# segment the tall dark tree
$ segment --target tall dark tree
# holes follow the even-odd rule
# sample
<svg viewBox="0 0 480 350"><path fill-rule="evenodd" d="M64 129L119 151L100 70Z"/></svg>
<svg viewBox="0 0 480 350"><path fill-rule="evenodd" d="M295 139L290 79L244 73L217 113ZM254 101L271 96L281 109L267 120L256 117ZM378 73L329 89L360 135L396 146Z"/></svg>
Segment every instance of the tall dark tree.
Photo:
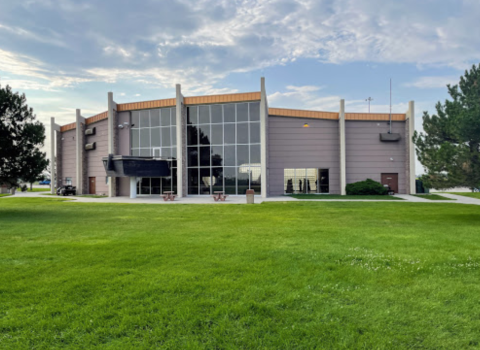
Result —
<svg viewBox="0 0 480 350"><path fill-rule="evenodd" d="M38 149L44 145L45 135L45 128L43 124L37 121L33 109L28 107L26 103L26 98L24 94L14 93L8 85L4 88L0 87L0 183L6 184L11 188L17 187L19 178L25 179L27 177L31 178L36 173L36 177L42 173L48 163L45 159L47 155Z"/></svg>
<svg viewBox="0 0 480 350"><path fill-rule="evenodd" d="M423 123L424 133L415 132L413 138L419 160L426 169L426 173L422 178L428 187L441 189L462 186L474 189L480 187L480 66L474 66L462 76L458 85L446 85L452 100L446 100L444 104L438 102L436 106L437 113L430 116L428 112L424 112Z"/></svg>
<svg viewBox="0 0 480 350"><path fill-rule="evenodd" d="M22 176L22 180L30 184L30 190L32 190L32 184L39 180L43 180L44 176L43 174L47 167L49 163L48 159L45 158L45 154L41 152L37 149L32 156L33 157L28 157L27 162L29 166L25 173Z"/></svg>

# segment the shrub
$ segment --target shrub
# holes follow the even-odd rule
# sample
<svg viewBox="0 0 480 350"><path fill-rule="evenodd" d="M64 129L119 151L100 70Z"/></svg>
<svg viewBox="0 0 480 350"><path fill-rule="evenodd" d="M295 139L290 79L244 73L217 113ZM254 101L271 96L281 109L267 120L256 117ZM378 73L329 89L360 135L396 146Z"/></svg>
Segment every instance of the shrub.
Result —
<svg viewBox="0 0 480 350"><path fill-rule="evenodd" d="M388 193L388 189L378 182L371 179L367 179L367 180L349 184L346 187L346 191L347 195L385 195Z"/></svg>

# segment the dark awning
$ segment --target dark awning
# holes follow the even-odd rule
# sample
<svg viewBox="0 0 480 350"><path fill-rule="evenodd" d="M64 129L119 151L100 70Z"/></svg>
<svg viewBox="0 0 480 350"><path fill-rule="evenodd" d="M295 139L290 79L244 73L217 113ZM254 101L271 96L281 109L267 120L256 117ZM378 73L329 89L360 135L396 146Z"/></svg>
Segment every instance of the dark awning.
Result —
<svg viewBox="0 0 480 350"><path fill-rule="evenodd" d="M102 159L108 177L155 177L170 176L171 174L169 162L163 159L148 157L117 155L110 155L107 157L103 157Z"/></svg>

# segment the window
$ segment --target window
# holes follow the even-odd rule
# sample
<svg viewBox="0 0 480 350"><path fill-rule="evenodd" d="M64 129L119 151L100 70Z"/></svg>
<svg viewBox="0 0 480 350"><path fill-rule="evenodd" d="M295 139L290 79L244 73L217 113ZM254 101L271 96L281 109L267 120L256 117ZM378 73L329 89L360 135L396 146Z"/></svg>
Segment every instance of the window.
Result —
<svg viewBox="0 0 480 350"><path fill-rule="evenodd" d="M192 106L187 108L187 124L186 128L187 142L188 195L211 194L215 191L224 191L228 194L245 194L247 189L254 189L256 193L260 193L261 189L260 176L261 172L260 151L260 102L250 102L248 103L236 103L213 105Z"/></svg>
<svg viewBox="0 0 480 350"><path fill-rule="evenodd" d="M323 169L309 168L305 169L301 169L284 169L284 192L287 194L310 193L329 193L329 169Z"/></svg>
<svg viewBox="0 0 480 350"><path fill-rule="evenodd" d="M72 185L72 178L70 177L66 177L65 180L65 185Z"/></svg>

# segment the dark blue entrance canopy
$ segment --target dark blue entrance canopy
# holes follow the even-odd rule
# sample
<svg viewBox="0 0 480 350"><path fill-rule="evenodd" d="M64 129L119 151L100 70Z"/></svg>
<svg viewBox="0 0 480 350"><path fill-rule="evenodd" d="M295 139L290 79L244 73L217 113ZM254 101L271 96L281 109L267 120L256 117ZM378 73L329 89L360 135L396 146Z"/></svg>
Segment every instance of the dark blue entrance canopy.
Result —
<svg viewBox="0 0 480 350"><path fill-rule="evenodd" d="M128 156L122 155L110 155L107 157L103 157L102 159L108 177L156 177L171 176L171 172L168 160L151 157Z"/></svg>

